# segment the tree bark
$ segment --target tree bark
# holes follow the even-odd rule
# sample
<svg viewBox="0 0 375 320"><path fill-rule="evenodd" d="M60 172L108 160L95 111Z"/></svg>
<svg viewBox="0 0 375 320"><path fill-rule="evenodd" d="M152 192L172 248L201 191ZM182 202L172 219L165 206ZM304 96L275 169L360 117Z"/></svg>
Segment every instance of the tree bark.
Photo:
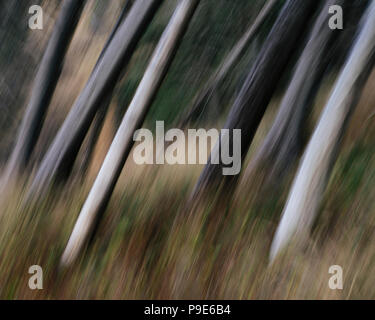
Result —
<svg viewBox="0 0 375 320"><path fill-rule="evenodd" d="M348 59L335 85L330 98L323 112L302 159L285 207L271 247L270 259L273 260L295 234L302 235L306 234L314 220L332 167L335 160L341 137L348 119L359 100L360 94L371 70L375 46L375 1L372 1L366 15L359 35L356 40Z"/></svg>
<svg viewBox="0 0 375 320"><path fill-rule="evenodd" d="M35 83L30 100L21 124L15 146L6 167L4 178L4 183L6 183L12 175L16 176L24 170L27 165L34 147L35 146L51 99L60 75L63 61L78 22L80 17L81 12L85 1L65 0L62 5L61 12L59 16L41 62L38 72L34 81Z"/></svg>
<svg viewBox="0 0 375 320"><path fill-rule="evenodd" d="M309 20L313 15L318 6L319 1L311 0L304 1L294 0L288 0L285 4L275 23L246 79L242 88L230 112L225 125L225 128L230 130L230 142L232 139L232 129L241 129L241 154L244 159L252 141L255 133L277 86L290 60L309 24ZM219 190L218 186L222 183L229 187L234 185L238 176L222 176L222 165L211 164L209 160L202 173L194 189L191 199L199 197L204 193ZM213 150L211 157L217 155L222 141L218 141Z"/></svg>
<svg viewBox="0 0 375 320"><path fill-rule="evenodd" d="M129 14L125 20L119 27L108 47L92 73L85 87L76 101L63 124L57 134L43 159L32 182L29 195L38 194L42 194L50 185L59 180L63 180L68 177L79 150L96 113L106 96L114 87L122 71L129 61L134 51L137 44L144 33L157 10L163 0L139 0L134 3Z"/></svg>
<svg viewBox="0 0 375 320"><path fill-rule="evenodd" d="M142 124L155 96L174 57L175 53L192 17L199 0L180 0L179 4L174 13L155 50L148 67L118 130L92 188L81 211L61 260L62 266L67 266L73 263L84 246L106 207L125 162L133 145L133 134Z"/></svg>
<svg viewBox="0 0 375 320"><path fill-rule="evenodd" d="M249 44L255 37L277 2L277 0L269 0L264 6L255 21L227 55L223 62L216 71L209 79L204 87L193 99L193 106L181 124L181 126L185 126L193 119L198 118L218 87L223 81L229 72L244 54Z"/></svg>

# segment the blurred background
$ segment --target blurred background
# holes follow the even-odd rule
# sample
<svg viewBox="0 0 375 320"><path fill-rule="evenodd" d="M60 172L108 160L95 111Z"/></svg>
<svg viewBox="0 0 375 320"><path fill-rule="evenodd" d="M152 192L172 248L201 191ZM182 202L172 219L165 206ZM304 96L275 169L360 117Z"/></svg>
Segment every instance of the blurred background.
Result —
<svg viewBox="0 0 375 320"><path fill-rule="evenodd" d="M319 213L309 236L302 248L294 242L272 266L268 264L269 248L298 165L296 160L279 180L270 182L261 171L246 170L247 165L270 129L298 58L305 45L304 40L291 60L273 96L243 165L239 183L230 202L217 205L209 199L198 204L193 214L183 215L187 201L202 170L203 165L135 165L131 157L126 163L92 243L74 266L65 272L58 272L59 261L79 213L128 106L146 69L151 56L177 4L178 0L165 0L142 37L115 87L105 119L91 157L87 159L90 142L87 136L74 164L73 172L64 185L52 186L39 201L25 203L28 178L33 175L76 99L82 91L121 12L129 0L87 0L65 58L60 78L50 103L40 135L26 170L1 200L0 211L0 298L5 299L364 299L375 299L375 238L375 139L375 73L371 73L362 92L359 102L344 134L341 148L329 179ZM156 120L164 120L167 128L180 127L191 110L193 99L256 18L266 0L201 0L169 70L154 100L142 127L154 130ZM0 2L0 164L4 168L11 154L32 90L36 74L59 13L61 0L10 0ZM248 44L242 57L230 71L201 112L189 120L189 128L221 128L245 80L285 1L280 0L273 8L254 39ZM328 65L314 102L314 108L305 123L305 135L309 138L330 94L338 73L345 60L367 1L346 1L345 27L328 49L336 55ZM44 10L44 30L29 30L27 23L29 6L39 4ZM330 290L327 284L330 276L327 269L332 265L341 265L344 272L344 290ZM33 291L28 288L28 267L39 264L43 269L44 289Z"/></svg>

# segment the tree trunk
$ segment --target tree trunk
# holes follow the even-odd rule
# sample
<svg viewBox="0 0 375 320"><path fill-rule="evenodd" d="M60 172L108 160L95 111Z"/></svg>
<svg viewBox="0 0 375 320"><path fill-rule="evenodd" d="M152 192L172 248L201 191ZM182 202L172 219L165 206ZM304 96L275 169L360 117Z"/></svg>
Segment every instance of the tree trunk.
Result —
<svg viewBox="0 0 375 320"><path fill-rule="evenodd" d="M38 56L41 50L39 49L31 54L24 46L28 38L32 37L27 23L20 23L20 17L26 14L31 5L39 5L41 0L8 1L4 0L1 5L0 10L0 92L0 127L2 131L2 135L0 141L0 161L3 166L9 160L15 144L19 125L14 115L25 109L25 102L28 97L28 85L35 77L36 62L32 58L35 52ZM2 174L5 182L4 170Z"/></svg>
<svg viewBox="0 0 375 320"><path fill-rule="evenodd" d="M85 176L88 169L101 131L105 120L113 92L114 87L107 95L96 114L91 127L88 138L87 145L80 169L80 174L83 178ZM106 43L101 53L95 66L95 69L102 58L114 36L118 29L125 19L133 3L131 0L127 0L125 5L117 21L115 26L112 31L109 38Z"/></svg>
<svg viewBox="0 0 375 320"><path fill-rule="evenodd" d="M181 0L161 38L142 80L138 87L113 141L102 166L91 190L82 209L62 258L61 262L63 266L68 266L75 260L86 242L105 209L126 160L133 145L133 134L142 124L155 95L160 86L165 75L174 57L175 53L194 12L199 0Z"/></svg>
<svg viewBox="0 0 375 320"><path fill-rule="evenodd" d="M202 90L197 94L193 100L193 106L181 124L181 126L185 126L192 120L198 118L201 113L209 101L219 85L222 83L228 73L241 58L245 52L249 44L255 37L268 16L277 3L277 0L269 0L264 6L255 21L246 32L229 53L217 70L210 78Z"/></svg>
<svg viewBox="0 0 375 320"><path fill-rule="evenodd" d="M310 18L314 15L315 9L318 7L319 1L311 0L302 1L296 0L288 0L284 6L261 50L228 116L225 126L228 130L241 129L241 154L244 159L249 148L259 124L263 116L275 90L293 54L297 48L302 37L308 27ZM236 180L236 176L222 176L222 165L211 164L209 160L202 173L197 183L193 192L192 199L200 196L204 192L218 190L218 186L222 182L229 186L234 184ZM211 157L217 154L220 147L221 140L214 147ZM230 140L232 140L232 132L230 132Z"/></svg>
<svg viewBox="0 0 375 320"><path fill-rule="evenodd" d="M363 87L371 70L375 45L375 1L372 1L364 20L362 29L358 37L347 61L338 79L302 159L285 207L271 247L271 262L295 234L303 235L309 230L317 212L331 169L335 160L341 137L347 121L358 101Z"/></svg>
<svg viewBox="0 0 375 320"><path fill-rule="evenodd" d="M76 101L63 124L57 134L43 159L30 188L30 195L37 194L42 194L50 185L58 180L62 180L68 177L79 150L96 113L106 96L114 87L122 71L129 61L135 49L136 45L144 33L157 10L163 0L139 0L134 3L129 14L125 20L119 27L108 47L92 73L85 87Z"/></svg>
<svg viewBox="0 0 375 320"><path fill-rule="evenodd" d="M102 50L96 63L95 68L96 68L103 57L110 44L119 28L121 25L125 20L128 15L131 8L134 0L127 0L121 12L120 16L119 16L115 25L111 32L111 33L104 46Z"/></svg>
<svg viewBox="0 0 375 320"><path fill-rule="evenodd" d="M42 125L51 99L60 75L64 58L69 45L80 17L81 12L85 1L65 0L62 5L61 12L57 21L43 57L38 72L34 81L35 83L30 100L21 124L15 146L8 162L5 172L4 179L5 184L13 174L16 176L24 170L30 158L31 154L39 136Z"/></svg>

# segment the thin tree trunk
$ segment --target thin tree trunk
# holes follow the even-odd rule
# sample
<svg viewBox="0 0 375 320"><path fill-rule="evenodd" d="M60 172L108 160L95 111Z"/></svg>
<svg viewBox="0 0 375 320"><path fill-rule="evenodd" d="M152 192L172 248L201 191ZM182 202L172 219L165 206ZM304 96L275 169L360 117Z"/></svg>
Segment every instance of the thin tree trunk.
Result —
<svg viewBox="0 0 375 320"><path fill-rule="evenodd" d="M192 17L192 16L200 0L181 0L161 38L142 80L138 87L113 141L102 166L91 190L82 209L64 253L61 262L64 267L74 262L90 235L105 209L126 160L133 145L133 134L142 124L155 96L174 57L175 53Z"/></svg>
<svg viewBox="0 0 375 320"><path fill-rule="evenodd" d="M193 100L193 106L190 111L182 122L181 126L185 126L194 118L198 118L199 115L203 110L219 85L221 84L229 72L244 54L249 44L255 37L277 2L277 0L268 0L264 6L255 21L227 55L223 62L216 71L209 79L203 89L197 94Z"/></svg>
<svg viewBox="0 0 375 320"><path fill-rule="evenodd" d="M360 94L370 72L375 48L375 1L372 1L364 20L361 31L346 63L336 83L330 98L323 112L302 159L285 207L271 247L271 262L295 234L301 235L306 234L314 220L332 167L335 160L341 137L349 117L358 102Z"/></svg>
<svg viewBox="0 0 375 320"><path fill-rule="evenodd" d="M232 108L225 124L225 128L230 130L230 142L232 139L232 129L241 129L241 154L244 159L252 141L255 133L275 90L290 60L292 55L298 47L301 38L308 28L310 18L314 15L315 9L318 7L319 1L311 0L302 1L296 0L288 0L284 6L261 50ZM211 191L212 187L216 190L221 182L225 183L228 187L236 182L238 176L222 176L222 165L210 164L211 158L203 170L193 192L192 200L206 192ZM218 141L211 154L211 157L217 155L222 141Z"/></svg>
<svg viewBox="0 0 375 320"><path fill-rule="evenodd" d="M32 152L39 136L46 113L61 72L63 61L81 14L82 9L85 1L65 0L62 5L61 11L48 44L40 65L39 70L34 81L35 83L30 100L21 124L15 146L8 162L5 172L4 179L4 183L7 183L8 179L13 175L17 176L18 174L23 172L29 161Z"/></svg>
<svg viewBox="0 0 375 320"><path fill-rule="evenodd" d="M127 17L118 29L114 36L105 53L94 70L85 87L76 101L49 148L41 163L33 180L30 190L29 195L42 194L52 184L58 180L63 180L68 177L79 150L96 113L106 96L114 88L121 73L129 61L139 40L144 33L158 8L161 4L163 0L137 0L132 7Z"/></svg>

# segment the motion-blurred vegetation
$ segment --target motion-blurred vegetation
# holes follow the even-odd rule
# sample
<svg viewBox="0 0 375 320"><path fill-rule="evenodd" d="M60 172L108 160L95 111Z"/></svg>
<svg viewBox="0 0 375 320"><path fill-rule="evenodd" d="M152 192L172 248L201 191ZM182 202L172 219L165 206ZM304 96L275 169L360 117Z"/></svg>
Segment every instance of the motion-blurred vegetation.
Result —
<svg viewBox="0 0 375 320"><path fill-rule="evenodd" d="M375 299L375 247L373 243L375 236L375 116L373 107L375 102L375 73L370 76L358 106L345 133L343 144L328 184L318 218L308 239L301 244L297 241L269 267L268 251L295 172L295 166L280 183L263 188L263 173L244 172L232 201L218 204L208 198L195 209L194 214L186 214L186 203L203 166L175 166L165 165L139 166L127 161L97 233L85 255L69 270L59 271L59 261L78 215L123 116L143 75L155 47L175 7L177 0L166 0L140 42L116 89L87 174L81 176L80 168L85 156L82 151L66 187L54 186L47 195L35 203L24 201L27 177L21 177L9 196L1 198L0 227L0 299L306 299ZM256 17L265 0L202 0L184 37L175 59L152 105L144 126L153 129L156 120L164 120L168 126L176 125L189 109L195 94L205 83ZM10 154L40 60L56 19L59 0L8 1L5 10L0 10L0 123L2 130L0 142L0 160L4 166ZM89 0L70 46L59 83L54 94L32 161L31 172L35 169L86 82L126 0ZM197 127L221 127L246 75L284 2L280 1L241 60L227 77L203 114L193 123ZM293 66L289 67L258 130L246 161L251 157L271 126ZM316 99L314 113L305 127L311 132L331 90L337 70L332 66ZM39 2L45 11L45 30L33 31L27 29L27 8ZM344 272L344 290L333 291L328 288L328 268L332 265L342 265ZM32 265L42 265L44 274L44 290L31 291L28 286L28 268ZM353 22L347 28L355 28Z"/></svg>

